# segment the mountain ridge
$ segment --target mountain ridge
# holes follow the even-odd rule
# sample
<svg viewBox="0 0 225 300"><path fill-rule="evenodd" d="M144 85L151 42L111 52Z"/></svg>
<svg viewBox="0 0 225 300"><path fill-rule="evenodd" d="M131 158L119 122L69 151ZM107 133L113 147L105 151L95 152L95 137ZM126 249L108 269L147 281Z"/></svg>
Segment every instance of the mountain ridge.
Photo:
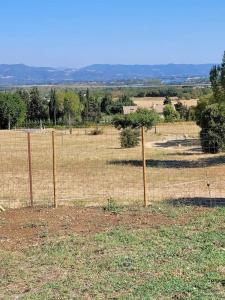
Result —
<svg viewBox="0 0 225 300"><path fill-rule="evenodd" d="M166 64L145 65L133 64L94 64L84 67L76 69L77 68L62 68L29 66L21 63L19 64L0 64L0 85L48 84L52 84L83 82L108 82L132 80L161 79L159 80L165 79L178 80L180 79L198 77L203 78L207 78L210 70L213 64L172 64L174 63Z"/></svg>

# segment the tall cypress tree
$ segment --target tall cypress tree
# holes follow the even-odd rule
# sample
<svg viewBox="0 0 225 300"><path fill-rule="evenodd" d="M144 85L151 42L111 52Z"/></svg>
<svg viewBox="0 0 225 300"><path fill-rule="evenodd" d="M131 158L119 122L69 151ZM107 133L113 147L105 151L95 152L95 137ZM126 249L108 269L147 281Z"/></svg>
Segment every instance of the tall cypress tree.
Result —
<svg viewBox="0 0 225 300"><path fill-rule="evenodd" d="M89 108L90 94L89 89L87 88L86 92L86 96L85 111L85 118L87 122L89 119Z"/></svg>
<svg viewBox="0 0 225 300"><path fill-rule="evenodd" d="M220 79L221 81L221 85L223 90L224 102L225 100L225 51L224 53L221 66L220 68L221 70L221 75L220 73L221 79Z"/></svg>
<svg viewBox="0 0 225 300"><path fill-rule="evenodd" d="M57 111L56 94L56 90L55 89L51 89L50 94L49 110L50 120L53 121L53 122L56 127Z"/></svg>

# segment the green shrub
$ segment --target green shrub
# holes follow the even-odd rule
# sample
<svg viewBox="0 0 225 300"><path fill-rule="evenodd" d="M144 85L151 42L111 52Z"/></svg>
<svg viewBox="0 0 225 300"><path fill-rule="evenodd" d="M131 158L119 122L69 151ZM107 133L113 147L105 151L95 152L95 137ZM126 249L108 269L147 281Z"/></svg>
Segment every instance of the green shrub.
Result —
<svg viewBox="0 0 225 300"><path fill-rule="evenodd" d="M164 117L166 122L173 122L179 120L180 115L179 114L174 108L172 105L168 104L164 106L163 113Z"/></svg>
<svg viewBox="0 0 225 300"><path fill-rule="evenodd" d="M126 128L122 130L120 134L120 139L121 147L124 148L131 148L136 146L139 145L140 139L140 133L138 129Z"/></svg>

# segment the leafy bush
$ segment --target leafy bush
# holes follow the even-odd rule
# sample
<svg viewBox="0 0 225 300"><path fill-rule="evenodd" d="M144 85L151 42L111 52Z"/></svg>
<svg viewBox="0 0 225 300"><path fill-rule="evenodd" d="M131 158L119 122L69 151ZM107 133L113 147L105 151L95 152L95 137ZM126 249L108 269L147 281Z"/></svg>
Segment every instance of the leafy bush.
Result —
<svg viewBox="0 0 225 300"><path fill-rule="evenodd" d="M124 148L130 148L134 147L138 145L140 141L140 134L139 130L130 128L126 128L121 131L120 136L121 147Z"/></svg>
<svg viewBox="0 0 225 300"><path fill-rule="evenodd" d="M172 105L168 104L164 106L163 113L164 117L166 122L173 122L179 120L180 116L178 112L176 111Z"/></svg>
<svg viewBox="0 0 225 300"><path fill-rule="evenodd" d="M216 104L211 104L213 105L208 105L203 111L201 115L201 117L198 121L199 124L202 129L200 133L201 144L203 152L208 153L216 153L221 152L225 150L225 107L224 105Z"/></svg>

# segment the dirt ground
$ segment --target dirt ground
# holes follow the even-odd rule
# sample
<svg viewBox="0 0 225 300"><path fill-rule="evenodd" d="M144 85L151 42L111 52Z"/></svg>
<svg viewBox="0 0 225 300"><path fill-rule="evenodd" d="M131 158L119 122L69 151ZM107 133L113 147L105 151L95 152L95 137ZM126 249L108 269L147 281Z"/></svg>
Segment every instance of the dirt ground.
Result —
<svg viewBox="0 0 225 300"><path fill-rule="evenodd" d="M44 239L56 236L62 236L70 234L80 234L84 235L98 233L96 232L106 231L118 226L122 227L140 229L138 228L157 227L162 225L179 224L185 224L189 221L191 217L202 212L205 208L193 208L191 213L186 213L177 218L172 218L164 214L160 213L136 210L128 210L117 214L105 211L101 208L87 208L65 207L60 207L56 209L50 208L34 208L36 209L26 208L13 210L9 210L0 213L0 249L20 251L29 246L33 246L42 243Z"/></svg>

